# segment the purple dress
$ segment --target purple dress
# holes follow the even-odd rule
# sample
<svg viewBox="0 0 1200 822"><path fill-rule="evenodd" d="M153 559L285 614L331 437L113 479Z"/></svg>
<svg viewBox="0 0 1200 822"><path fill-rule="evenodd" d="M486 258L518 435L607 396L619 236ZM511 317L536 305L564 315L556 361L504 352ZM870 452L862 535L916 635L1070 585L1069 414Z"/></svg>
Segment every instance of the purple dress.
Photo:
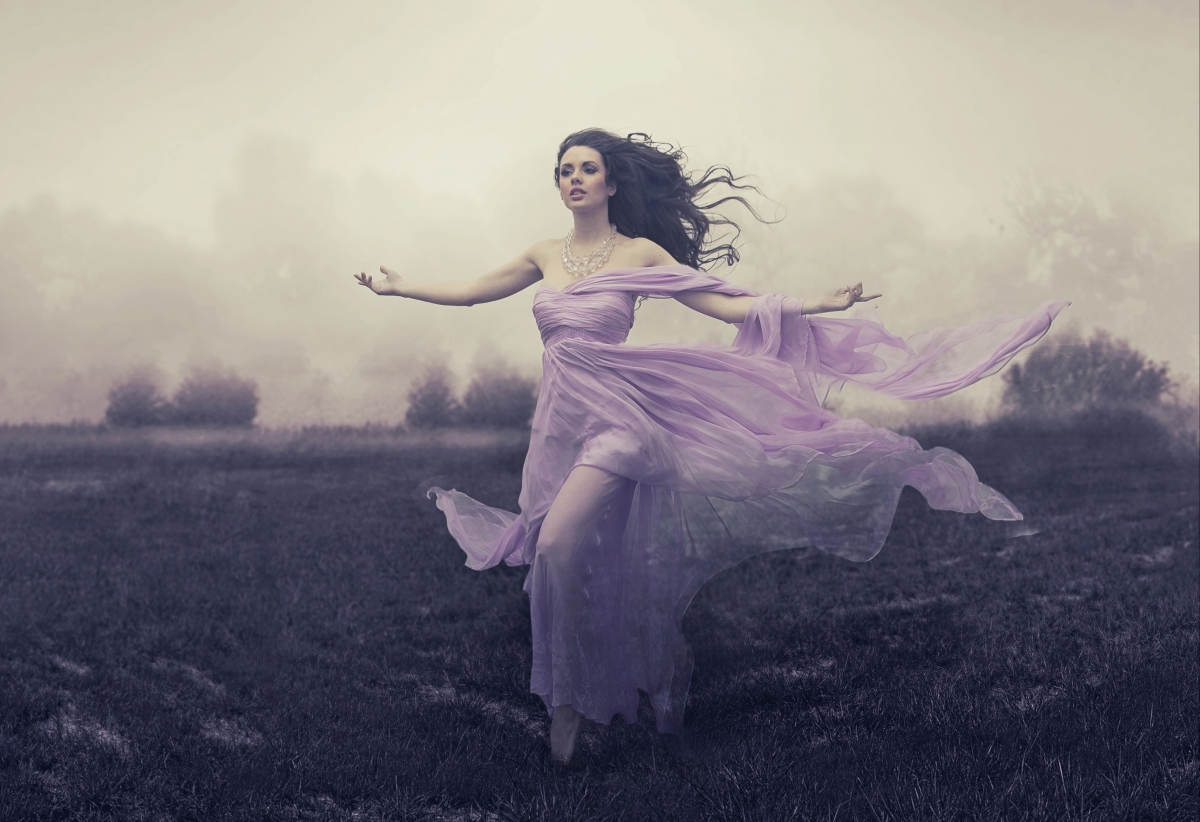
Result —
<svg viewBox="0 0 1200 822"><path fill-rule="evenodd" d="M543 374L523 476L519 514L489 507L455 490L430 489L472 568L527 564L533 635L532 691L542 696L549 710L566 703L590 719L607 724L617 714L636 720L639 688L650 696L660 732L677 732L681 726L692 669L692 656L681 630L682 617L696 591L712 576L760 552L809 545L858 562L871 559L884 544L903 486L914 486L935 509L982 513L991 519L1016 520L1022 516L1004 496L980 482L965 458L945 448L922 449L913 439L851 419L841 419L821 406L829 387L848 381L908 400L943 396L994 373L1045 333L1065 302L1048 302L1026 317L992 317L958 329L936 329L902 340L871 319L802 316L798 299L756 293L681 265L607 271L580 279L560 291L542 287L532 307L544 343ZM625 346L638 296L671 297L690 290L757 296L732 346L690 345ZM572 469L585 464L615 474L603 509L582 535L568 562L547 563L535 550L543 520Z"/></svg>

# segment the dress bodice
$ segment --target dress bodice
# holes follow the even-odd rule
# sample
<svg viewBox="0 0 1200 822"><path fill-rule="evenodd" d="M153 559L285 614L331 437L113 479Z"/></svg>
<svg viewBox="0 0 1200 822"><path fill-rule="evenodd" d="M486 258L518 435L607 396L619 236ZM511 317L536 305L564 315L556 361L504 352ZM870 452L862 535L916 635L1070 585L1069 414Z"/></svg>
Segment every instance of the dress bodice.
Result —
<svg viewBox="0 0 1200 822"><path fill-rule="evenodd" d="M684 291L712 291L733 295L755 295L752 291L682 265L616 269L585 276L570 283L560 291L547 287L540 288L534 298L533 312L546 349L567 338L614 344L624 343L633 324L635 302L641 296L661 298L672 297Z"/></svg>
<svg viewBox="0 0 1200 822"><path fill-rule="evenodd" d="M597 342L616 344L624 342L633 324L636 294L626 291L599 291L591 293L578 293L574 291L558 291L543 286L535 295L533 311L545 348L567 339L580 339Z"/></svg>

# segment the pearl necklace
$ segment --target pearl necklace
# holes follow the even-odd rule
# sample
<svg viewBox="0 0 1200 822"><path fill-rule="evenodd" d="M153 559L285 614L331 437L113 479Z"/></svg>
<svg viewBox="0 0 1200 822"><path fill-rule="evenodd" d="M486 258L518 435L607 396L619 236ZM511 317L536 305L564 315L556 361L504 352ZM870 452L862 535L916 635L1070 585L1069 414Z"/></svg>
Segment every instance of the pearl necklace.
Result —
<svg viewBox="0 0 1200 822"><path fill-rule="evenodd" d="M585 258L575 257L572 251L573 228L567 233L562 250L562 260L564 267L568 273L577 278L588 276L603 266L608 260L615 245L617 230L615 224L610 223L610 235L602 244Z"/></svg>

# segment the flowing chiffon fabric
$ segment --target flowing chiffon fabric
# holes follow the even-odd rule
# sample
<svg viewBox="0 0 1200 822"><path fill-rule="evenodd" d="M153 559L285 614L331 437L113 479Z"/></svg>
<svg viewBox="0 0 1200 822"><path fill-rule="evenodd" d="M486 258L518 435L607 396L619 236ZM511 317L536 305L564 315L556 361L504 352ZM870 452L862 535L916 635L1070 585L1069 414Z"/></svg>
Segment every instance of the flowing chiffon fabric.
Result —
<svg viewBox="0 0 1200 822"><path fill-rule="evenodd" d="M905 400L940 397L990 375L1045 333L1065 302L1046 303L1028 316L991 317L962 328L936 329L902 340L872 319L806 317L800 301L774 294L762 295L683 266L612 270L585 277L559 291L542 287L532 308L545 345L542 378L517 514L490 507L454 490L430 489L471 569L526 564L533 630L532 691L542 696L548 709L565 704L594 721L636 720L639 689L649 694L661 732L679 732L693 663L681 629L683 614L700 586L714 575L760 552L809 545L858 562L871 559L884 544L903 486L912 485L936 508L1013 521L1022 516L1006 498L981 482L963 457L945 448L922 449L913 439L851 419L842 419L821 407L829 387L849 381ZM625 346L638 296L670 297L690 290L756 297L731 347L700 345ZM588 522L569 555L549 558L537 552L539 529L564 482L577 465L610 471L600 512Z"/></svg>

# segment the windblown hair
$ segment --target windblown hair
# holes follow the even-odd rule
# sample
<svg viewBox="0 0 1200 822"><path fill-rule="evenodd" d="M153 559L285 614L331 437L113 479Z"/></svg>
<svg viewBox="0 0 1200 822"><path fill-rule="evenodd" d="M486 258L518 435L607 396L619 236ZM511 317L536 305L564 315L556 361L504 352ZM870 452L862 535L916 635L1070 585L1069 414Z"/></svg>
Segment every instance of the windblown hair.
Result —
<svg viewBox="0 0 1200 822"><path fill-rule="evenodd" d="M646 133L634 132L624 138L602 129L590 128L571 134L560 143L554 175L557 186L562 155L573 146L587 146L602 154L607 180L617 188L609 203L609 218L620 233L630 237L644 237L658 244L682 264L701 270L721 260L731 266L741 258L734 244L741 232L737 224L714 209L728 202L737 202L761 222L767 222L740 194L731 193L710 202L702 202L714 187L723 186L734 191L751 190L760 193L756 186L744 183L725 166L711 166L697 179L685 170L686 154L670 144L656 142ZM710 232L717 226L730 226L732 233L710 239Z"/></svg>

